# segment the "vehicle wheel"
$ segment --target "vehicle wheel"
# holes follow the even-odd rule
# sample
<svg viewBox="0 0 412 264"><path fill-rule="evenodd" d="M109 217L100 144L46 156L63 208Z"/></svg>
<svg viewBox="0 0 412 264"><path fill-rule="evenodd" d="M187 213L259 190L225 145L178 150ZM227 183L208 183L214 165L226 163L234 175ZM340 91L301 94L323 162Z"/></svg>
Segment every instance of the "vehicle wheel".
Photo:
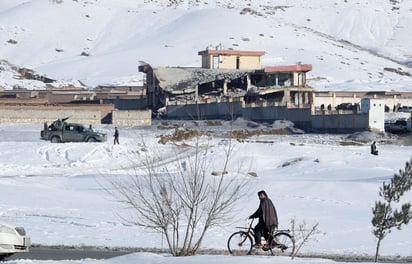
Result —
<svg viewBox="0 0 412 264"><path fill-rule="evenodd" d="M229 252L232 255L248 255L251 253L253 244L252 239L246 232L240 231L232 234L229 238L227 244Z"/></svg>
<svg viewBox="0 0 412 264"><path fill-rule="evenodd" d="M272 242L272 254L277 255L283 255L290 256L294 253L295 249L295 243L294 239L290 234L286 233L277 233L274 237L273 241Z"/></svg>
<svg viewBox="0 0 412 264"><path fill-rule="evenodd" d="M54 136L51 138L51 142L54 143L60 143L61 141L59 137L58 136Z"/></svg>
<svg viewBox="0 0 412 264"><path fill-rule="evenodd" d="M96 139L92 137L88 139L87 142L92 142L90 143L96 142Z"/></svg>

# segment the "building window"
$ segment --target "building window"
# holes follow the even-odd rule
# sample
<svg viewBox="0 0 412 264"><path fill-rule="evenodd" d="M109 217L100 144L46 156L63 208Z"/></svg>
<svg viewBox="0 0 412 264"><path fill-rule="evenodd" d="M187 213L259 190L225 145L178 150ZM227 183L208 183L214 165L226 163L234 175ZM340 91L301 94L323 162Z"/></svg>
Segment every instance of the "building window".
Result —
<svg viewBox="0 0 412 264"><path fill-rule="evenodd" d="M290 87L291 85L291 80L292 78L290 73L278 73L278 79L277 86L283 86Z"/></svg>

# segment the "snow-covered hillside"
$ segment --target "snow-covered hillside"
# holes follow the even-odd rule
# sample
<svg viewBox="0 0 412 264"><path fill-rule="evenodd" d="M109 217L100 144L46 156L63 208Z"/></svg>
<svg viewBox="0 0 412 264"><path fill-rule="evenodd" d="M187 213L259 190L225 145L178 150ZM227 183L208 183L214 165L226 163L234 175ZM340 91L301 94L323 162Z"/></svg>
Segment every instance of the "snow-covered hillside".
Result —
<svg viewBox="0 0 412 264"><path fill-rule="evenodd" d="M210 1L190 0L159 1L139 0L1 0L0 5L0 58L19 67L32 68L38 73L63 82L78 80L91 87L101 84L132 84L141 82L143 76L136 71L141 60L155 66L200 66L200 58L196 53L208 46L222 44L226 49L249 50L262 50L267 52L263 59L264 66L294 64L298 62L313 64L313 70L308 74L309 84L318 90L410 90L411 78L412 44L410 35L412 22L412 1L376 0L365 1L343 0L326 1L320 0L273 1L259 0L214 0ZM38 89L42 84L17 80L15 73L11 73L1 63L0 72L0 85L10 90L14 85ZM398 73L384 69L395 69Z"/></svg>

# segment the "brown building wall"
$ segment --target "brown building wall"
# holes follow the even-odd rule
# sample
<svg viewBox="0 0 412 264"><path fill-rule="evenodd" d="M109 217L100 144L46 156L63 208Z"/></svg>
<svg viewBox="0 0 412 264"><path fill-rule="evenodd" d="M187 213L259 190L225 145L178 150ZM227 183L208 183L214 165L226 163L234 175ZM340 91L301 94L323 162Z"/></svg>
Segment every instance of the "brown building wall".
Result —
<svg viewBox="0 0 412 264"><path fill-rule="evenodd" d="M112 124L115 125L140 126L150 126L151 124L151 117L152 113L151 110L113 110Z"/></svg>
<svg viewBox="0 0 412 264"><path fill-rule="evenodd" d="M101 120L106 116L112 112L114 108L113 105L40 105L4 105L0 105L0 123L37 123L50 122L60 118L64 118L70 116L70 121L94 125L101 124Z"/></svg>
<svg viewBox="0 0 412 264"><path fill-rule="evenodd" d="M261 69L261 60L260 56L256 56L234 55L229 55L220 54L216 55L202 55L202 68L213 69L214 67L214 57L217 57L218 63L218 69L238 69L244 70L253 69ZM239 68L237 66L237 61L239 57Z"/></svg>

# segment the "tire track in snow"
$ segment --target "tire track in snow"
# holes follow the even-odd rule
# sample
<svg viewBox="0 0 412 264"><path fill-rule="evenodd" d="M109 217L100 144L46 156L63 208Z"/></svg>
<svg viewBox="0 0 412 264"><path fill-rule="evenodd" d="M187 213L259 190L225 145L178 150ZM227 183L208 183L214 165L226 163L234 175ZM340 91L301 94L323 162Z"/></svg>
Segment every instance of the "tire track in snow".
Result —
<svg viewBox="0 0 412 264"><path fill-rule="evenodd" d="M39 148L37 152L38 152L38 153L41 157L43 159L48 162L50 162L49 149L49 147L45 146L43 146Z"/></svg>

